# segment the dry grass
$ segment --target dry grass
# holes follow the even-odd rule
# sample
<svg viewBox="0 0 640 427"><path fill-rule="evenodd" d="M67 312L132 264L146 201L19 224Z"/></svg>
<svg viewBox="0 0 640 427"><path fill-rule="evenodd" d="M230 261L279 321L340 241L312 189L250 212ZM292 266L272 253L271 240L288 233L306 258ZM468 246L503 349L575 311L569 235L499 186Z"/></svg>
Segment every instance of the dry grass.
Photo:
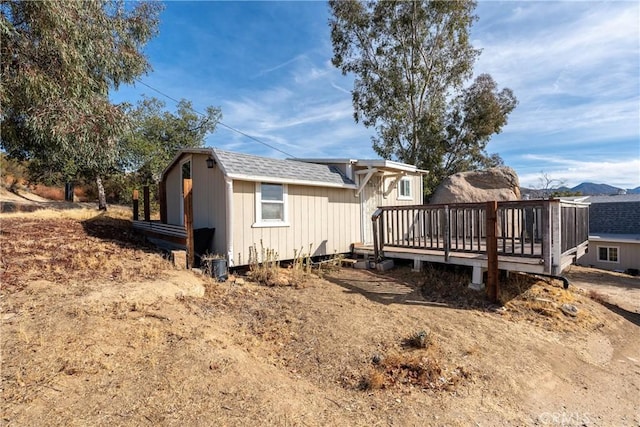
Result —
<svg viewBox="0 0 640 427"><path fill-rule="evenodd" d="M499 295L500 307L496 307L489 302L484 292L475 291L468 288L471 278L468 272L460 268L452 269L433 267L426 271L421 291L425 299L459 308L497 312L505 318L516 321L526 321L549 330L558 331L575 331L583 329L592 330L602 327L601 317L590 309L580 309L586 306L584 295L571 289L565 290L559 280L544 279L528 274L512 273L499 281ZM561 309L563 304L568 304L578 308L577 316L566 316Z"/></svg>
<svg viewBox="0 0 640 427"><path fill-rule="evenodd" d="M554 280L542 280L525 274L513 274L507 283L511 285L511 292L515 289L522 289L522 293L516 294L505 303L503 315L513 320L522 321L527 321L549 330L567 332L582 330L593 330L598 329L604 324L600 314L591 309L588 303L588 298L581 293L570 289L565 289L560 281ZM564 304L575 307L579 310L575 317L566 315L561 309Z"/></svg>
<svg viewBox="0 0 640 427"><path fill-rule="evenodd" d="M41 185L35 185L30 188L31 192L43 198L50 200L63 201L65 193L63 188L52 187Z"/></svg>
<svg viewBox="0 0 640 427"><path fill-rule="evenodd" d="M57 282L81 282L87 280L138 280L158 277L162 270L169 268L170 264L154 249L146 245L143 238L132 229L129 221L121 219L111 213L101 214L82 209L65 211L39 211L23 216L3 216L0 241L3 251L1 278L3 287L7 289L20 288L30 281L39 280L47 280Z"/></svg>
<svg viewBox="0 0 640 427"><path fill-rule="evenodd" d="M53 202L49 203L35 203L28 205L29 209L0 213L0 223L4 223L4 220L15 218L41 219L46 220L69 219L82 221L100 216L105 216L115 219L120 219L131 220L132 216L130 208L122 206L110 205L107 212L97 210L95 204L85 203L80 204L68 202Z"/></svg>

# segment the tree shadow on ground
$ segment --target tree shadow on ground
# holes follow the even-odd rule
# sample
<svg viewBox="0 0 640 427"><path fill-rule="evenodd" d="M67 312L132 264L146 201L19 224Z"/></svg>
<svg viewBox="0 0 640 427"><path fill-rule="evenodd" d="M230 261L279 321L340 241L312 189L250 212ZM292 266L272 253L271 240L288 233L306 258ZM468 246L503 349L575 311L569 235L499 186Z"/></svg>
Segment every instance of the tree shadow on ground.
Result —
<svg viewBox="0 0 640 427"><path fill-rule="evenodd" d="M581 283L597 283L599 287L605 286L607 287L627 289L636 289L640 288L640 276L625 275L625 274L591 268L587 270L584 268L580 270L574 269L570 266L564 274L570 281Z"/></svg>
<svg viewBox="0 0 640 427"><path fill-rule="evenodd" d="M373 270L356 270L344 269L338 274L327 275L326 279L354 293L359 293L371 300L383 304L405 304L422 305L475 310L495 310L501 305L492 303L486 298L486 292L473 290L468 287L471 280L471 268L438 264L429 264L423 272L413 272L408 265L404 265L400 262L398 266L391 270L384 272L380 272ZM507 278L504 274L501 278L500 295L500 303L504 304L526 292L539 280L528 276L512 275Z"/></svg>
<svg viewBox="0 0 640 427"><path fill-rule="evenodd" d="M636 313L629 311L614 304L604 301L602 301L601 304L611 311L617 314L637 326L640 326L640 313Z"/></svg>
<svg viewBox="0 0 640 427"><path fill-rule="evenodd" d="M143 234L133 228L130 220L116 218L110 217L104 213L83 221L81 223L86 235L116 244L123 248L137 249L149 253L163 254L162 250L149 242Z"/></svg>

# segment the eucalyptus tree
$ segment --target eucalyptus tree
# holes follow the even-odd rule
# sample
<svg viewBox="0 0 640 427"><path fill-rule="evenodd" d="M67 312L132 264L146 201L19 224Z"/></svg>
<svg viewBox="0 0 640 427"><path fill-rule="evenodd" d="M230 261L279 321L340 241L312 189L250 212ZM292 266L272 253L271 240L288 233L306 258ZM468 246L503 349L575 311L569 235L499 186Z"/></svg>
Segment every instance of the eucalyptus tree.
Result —
<svg viewBox="0 0 640 427"><path fill-rule="evenodd" d="M508 115L518 103L510 89L499 90L490 75L480 75L472 85L465 89L465 85L473 76L473 66L481 51L472 47L469 30L477 18L474 14L476 3L471 0L441 1L350 1L330 0L329 4L331 15L329 23L333 48L332 63L345 74L353 73L355 77L352 93L355 121L375 129L376 133L372 140L374 150L384 158L401 160L431 171L424 188L428 194L448 174L467 168L473 168L501 163L500 156L486 154L485 147L491 135L502 130Z"/></svg>
<svg viewBox="0 0 640 427"><path fill-rule="evenodd" d="M106 210L106 203L101 186L101 177L117 165L118 143L126 125L126 117L121 106L112 104L108 98L109 91L123 84L133 83L137 77L149 71L150 65L143 52L143 47L157 32L161 4L156 2L125 3L121 0L79 1L46 1L2 0L0 4L0 60L1 146L11 157L30 160L42 171L61 173L68 179L80 176L95 179L99 190L99 207Z"/></svg>

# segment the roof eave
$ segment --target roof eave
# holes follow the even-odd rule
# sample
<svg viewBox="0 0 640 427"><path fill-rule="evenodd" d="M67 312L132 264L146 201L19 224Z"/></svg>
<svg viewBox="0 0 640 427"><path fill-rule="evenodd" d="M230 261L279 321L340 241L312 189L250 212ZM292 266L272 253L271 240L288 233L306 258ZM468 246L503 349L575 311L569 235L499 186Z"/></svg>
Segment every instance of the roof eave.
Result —
<svg viewBox="0 0 640 427"><path fill-rule="evenodd" d="M379 159L361 159L333 158L292 158L291 160L300 161L308 163L329 164L352 164L358 167L366 167L373 168L371 167L383 168L421 174L428 174L428 171L420 169L413 165L389 160Z"/></svg>
<svg viewBox="0 0 640 427"><path fill-rule="evenodd" d="M266 176L261 176L241 174L227 174L226 176L232 179L237 180L255 182L280 183L305 186L324 187L334 188L357 189L357 188L354 184L342 183L334 183L318 181L312 181L287 178L281 178Z"/></svg>

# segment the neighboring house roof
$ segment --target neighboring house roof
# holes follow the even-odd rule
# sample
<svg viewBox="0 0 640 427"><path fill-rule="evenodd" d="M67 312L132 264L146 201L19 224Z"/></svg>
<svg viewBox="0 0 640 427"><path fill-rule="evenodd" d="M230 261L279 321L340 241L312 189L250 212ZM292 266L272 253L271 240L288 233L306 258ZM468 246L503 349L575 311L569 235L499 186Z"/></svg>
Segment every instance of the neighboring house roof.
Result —
<svg viewBox="0 0 640 427"><path fill-rule="evenodd" d="M214 148L213 152L219 164L226 176L235 179L254 181L266 181L323 186L355 188L355 183L344 175L339 169L333 166L290 160L275 159L221 150Z"/></svg>
<svg viewBox="0 0 640 427"><path fill-rule="evenodd" d="M605 234L619 234L636 235L640 234L640 198L634 200L625 196L638 196L636 195L622 195L620 196L600 196L590 197L587 201L591 202L589 210L589 223L590 235Z"/></svg>
<svg viewBox="0 0 640 427"><path fill-rule="evenodd" d="M640 234L612 234L600 233L594 234L590 233L589 240L595 242L601 241L604 242L632 243L640 244Z"/></svg>
<svg viewBox="0 0 640 427"><path fill-rule="evenodd" d="M640 202L640 194L624 194L620 195L614 195L592 196L582 196L586 199L584 201L594 204L597 203L609 203L632 202Z"/></svg>

